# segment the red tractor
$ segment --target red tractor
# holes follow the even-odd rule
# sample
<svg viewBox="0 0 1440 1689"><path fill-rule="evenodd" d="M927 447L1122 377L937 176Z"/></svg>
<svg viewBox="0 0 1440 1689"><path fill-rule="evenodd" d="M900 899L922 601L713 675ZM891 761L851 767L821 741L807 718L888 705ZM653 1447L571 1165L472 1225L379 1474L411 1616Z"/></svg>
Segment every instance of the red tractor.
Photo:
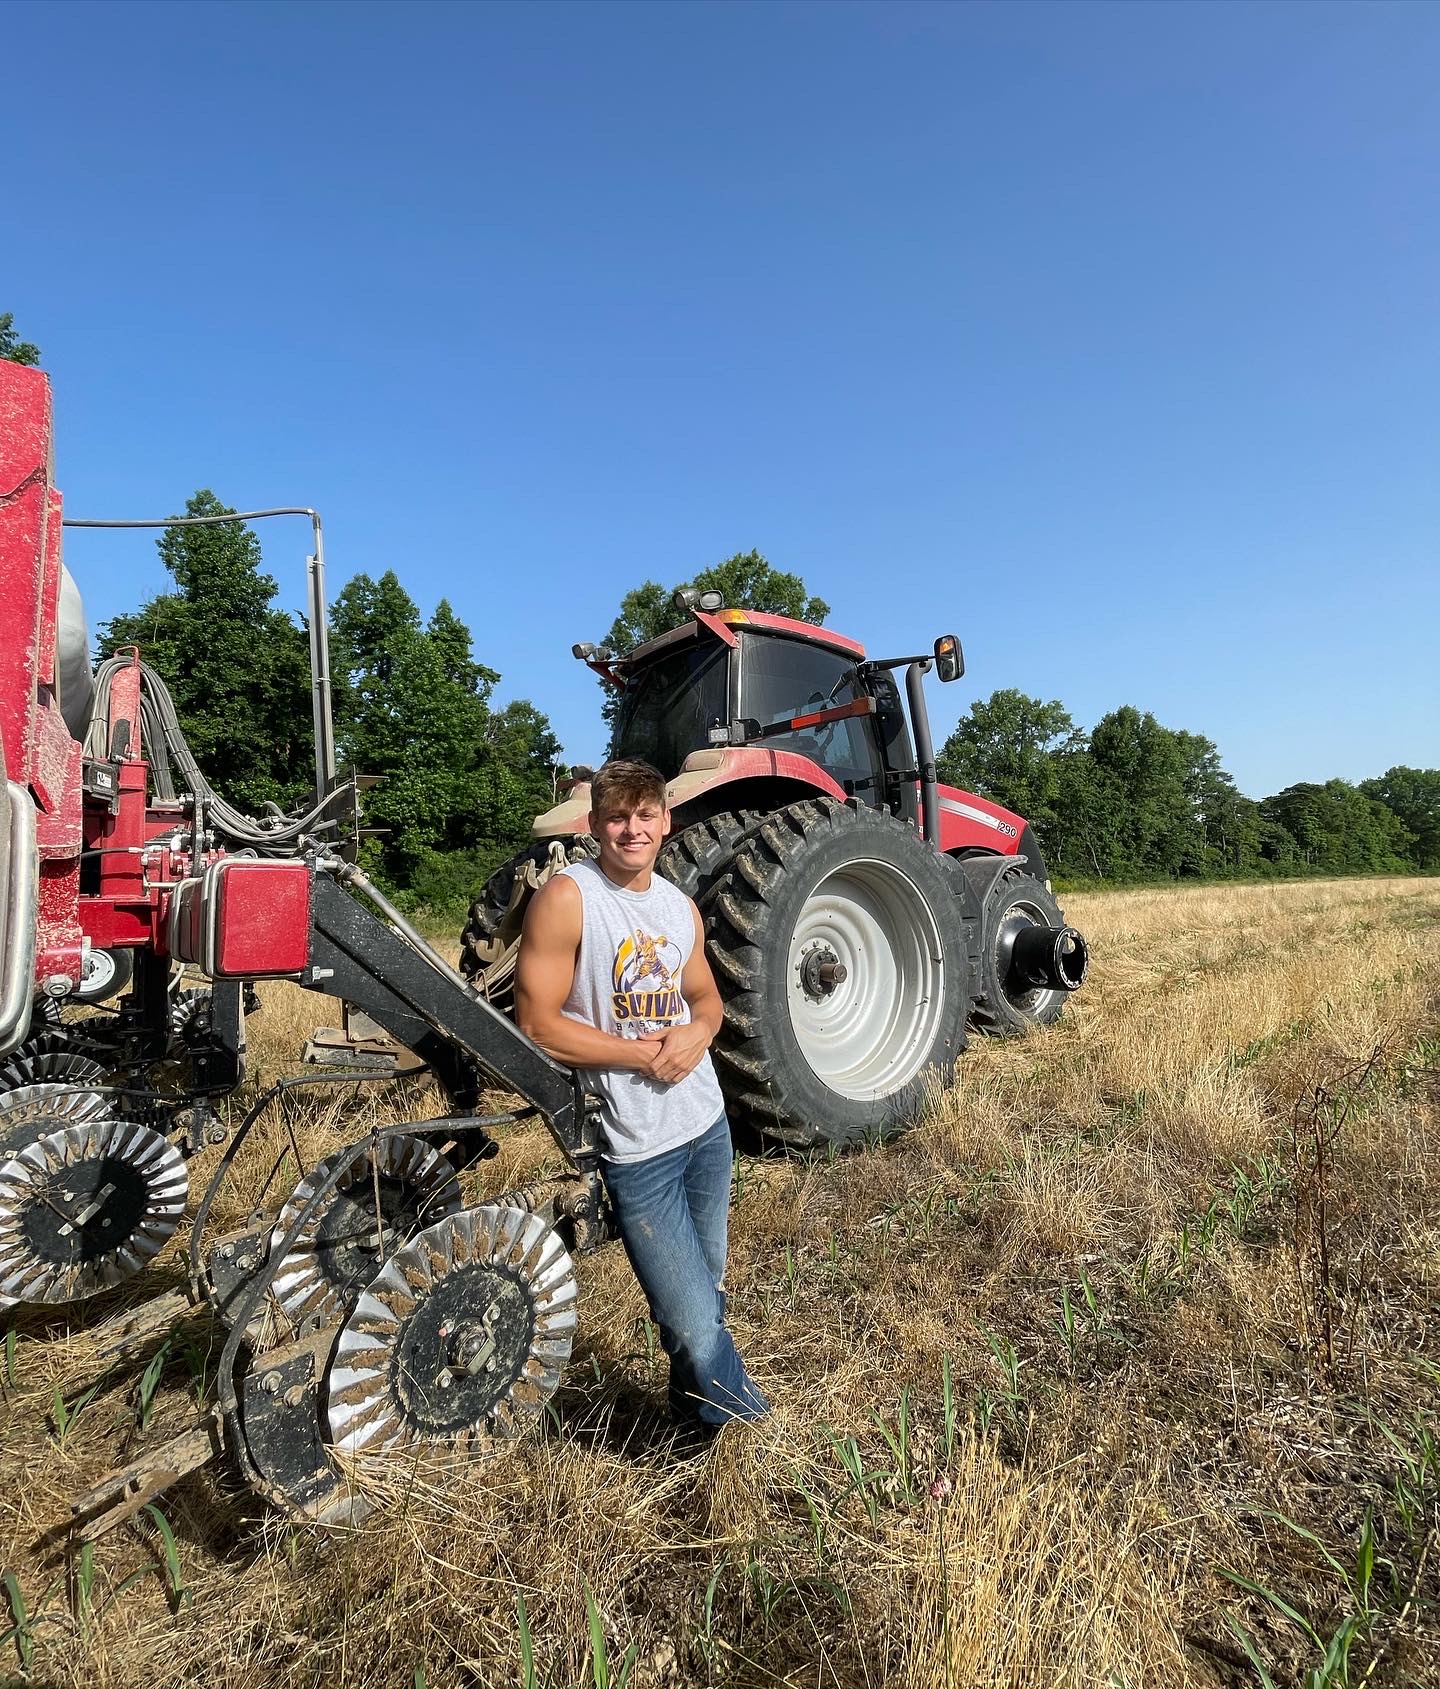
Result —
<svg viewBox="0 0 1440 1689"><path fill-rule="evenodd" d="M658 866L702 907L712 967L726 1001L725 1025L714 1051L730 1107L763 1133L794 1145L843 1144L894 1128L916 1113L927 1069L948 1071L965 1045L967 1029L1008 1035L1051 1023L1085 976L1088 950L1054 901L1040 844L1025 819L984 798L938 783L922 680L933 665L943 682L963 674L961 644L950 634L935 641L933 654L875 660L848 637L778 615L723 607L719 594L682 589L676 596L683 624L622 656L581 643L573 653L619 691L612 752L652 763L667 777L674 830ZM532 890L561 865L595 849L588 833L589 785L583 778L558 806L535 820L536 843L493 876L473 906L462 940L463 966L494 1002L509 1008L523 910ZM894 676L904 667L909 720Z"/></svg>

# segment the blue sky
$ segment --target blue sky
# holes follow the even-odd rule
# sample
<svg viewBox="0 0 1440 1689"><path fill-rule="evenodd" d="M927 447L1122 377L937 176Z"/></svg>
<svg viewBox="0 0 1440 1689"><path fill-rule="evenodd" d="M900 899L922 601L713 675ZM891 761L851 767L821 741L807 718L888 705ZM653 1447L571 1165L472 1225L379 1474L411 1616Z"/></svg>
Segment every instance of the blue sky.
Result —
<svg viewBox="0 0 1440 1689"><path fill-rule="evenodd" d="M162 515L204 484L238 507L313 503L325 514L332 583L393 567L425 610L447 594L512 695L544 706L574 759L601 750L596 690L568 646L603 633L623 592L648 576L669 582L755 545L833 603L832 625L888 653L958 631L970 670L931 702L939 738L972 698L1007 685L1063 700L1082 724L1123 702L1215 739L1244 791L1440 762L1440 313L1440 7L1416 5L310 5L8 6L0 305L42 349L56 388L59 479L72 516ZM70 534L67 553L96 622L166 586L151 538ZM266 562L299 607L307 532L267 523Z"/></svg>

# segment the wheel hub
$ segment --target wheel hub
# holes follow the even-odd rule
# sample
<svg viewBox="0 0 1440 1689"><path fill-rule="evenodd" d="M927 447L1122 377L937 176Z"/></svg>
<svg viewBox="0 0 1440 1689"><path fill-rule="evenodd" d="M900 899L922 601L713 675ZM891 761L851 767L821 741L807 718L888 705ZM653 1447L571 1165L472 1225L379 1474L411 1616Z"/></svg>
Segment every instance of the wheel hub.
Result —
<svg viewBox="0 0 1440 1689"><path fill-rule="evenodd" d="M818 1000L829 995L848 978L848 968L828 946L820 942L806 952L800 967L801 985L807 996Z"/></svg>
<svg viewBox="0 0 1440 1689"><path fill-rule="evenodd" d="M393 1382L404 1415L417 1433L429 1439L453 1437L490 1416L523 1370L534 1335L534 1313L521 1280L501 1266L475 1262L445 1276L407 1322L397 1346Z"/></svg>
<svg viewBox="0 0 1440 1689"><path fill-rule="evenodd" d="M1017 957L1017 940L1022 940L1020 954L1024 953L1023 939L1035 929L1049 930L1049 921L1044 911L1023 902L1015 902L1005 913L996 930L995 943L996 976L1000 981L1006 997L1013 1006L1027 1013L1037 1014L1054 993L1052 988L1035 980Z"/></svg>

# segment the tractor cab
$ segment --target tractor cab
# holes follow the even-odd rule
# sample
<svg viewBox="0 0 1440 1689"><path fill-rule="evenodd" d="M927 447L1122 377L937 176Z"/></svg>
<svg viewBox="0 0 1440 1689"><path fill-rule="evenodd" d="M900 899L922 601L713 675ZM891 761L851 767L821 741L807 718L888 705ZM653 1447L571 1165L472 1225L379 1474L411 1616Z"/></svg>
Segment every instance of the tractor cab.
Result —
<svg viewBox="0 0 1440 1689"><path fill-rule="evenodd" d="M918 817L917 781L922 777L892 665L868 662L863 645L833 631L765 612L710 607L702 601L685 604L691 619L619 659L587 646L575 651L619 690L613 744L614 756L647 760L673 781L696 754L727 747L753 746L807 760L825 773L847 796L913 821Z"/></svg>

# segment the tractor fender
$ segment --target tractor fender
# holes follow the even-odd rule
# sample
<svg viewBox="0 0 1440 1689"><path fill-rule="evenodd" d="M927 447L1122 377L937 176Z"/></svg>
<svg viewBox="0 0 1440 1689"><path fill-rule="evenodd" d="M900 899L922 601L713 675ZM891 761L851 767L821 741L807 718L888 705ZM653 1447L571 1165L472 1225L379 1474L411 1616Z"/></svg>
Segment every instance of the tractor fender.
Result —
<svg viewBox="0 0 1440 1689"><path fill-rule="evenodd" d="M667 782L667 802L672 811L725 808L774 808L809 797L829 796L845 803L846 792L816 761L793 752L767 750L759 747L729 747L692 752L676 777ZM589 833L590 783L584 782L573 786L563 802L534 819L531 833L541 838ZM734 786L721 803L714 801L719 790ZM766 788L763 802L756 799L755 788L762 784Z"/></svg>
<svg viewBox="0 0 1440 1689"><path fill-rule="evenodd" d="M1007 872L1025 866L1028 859L1023 854L1001 855L986 853L961 856L950 856L950 860L965 882L973 900L972 912L978 915L982 913L997 883Z"/></svg>

